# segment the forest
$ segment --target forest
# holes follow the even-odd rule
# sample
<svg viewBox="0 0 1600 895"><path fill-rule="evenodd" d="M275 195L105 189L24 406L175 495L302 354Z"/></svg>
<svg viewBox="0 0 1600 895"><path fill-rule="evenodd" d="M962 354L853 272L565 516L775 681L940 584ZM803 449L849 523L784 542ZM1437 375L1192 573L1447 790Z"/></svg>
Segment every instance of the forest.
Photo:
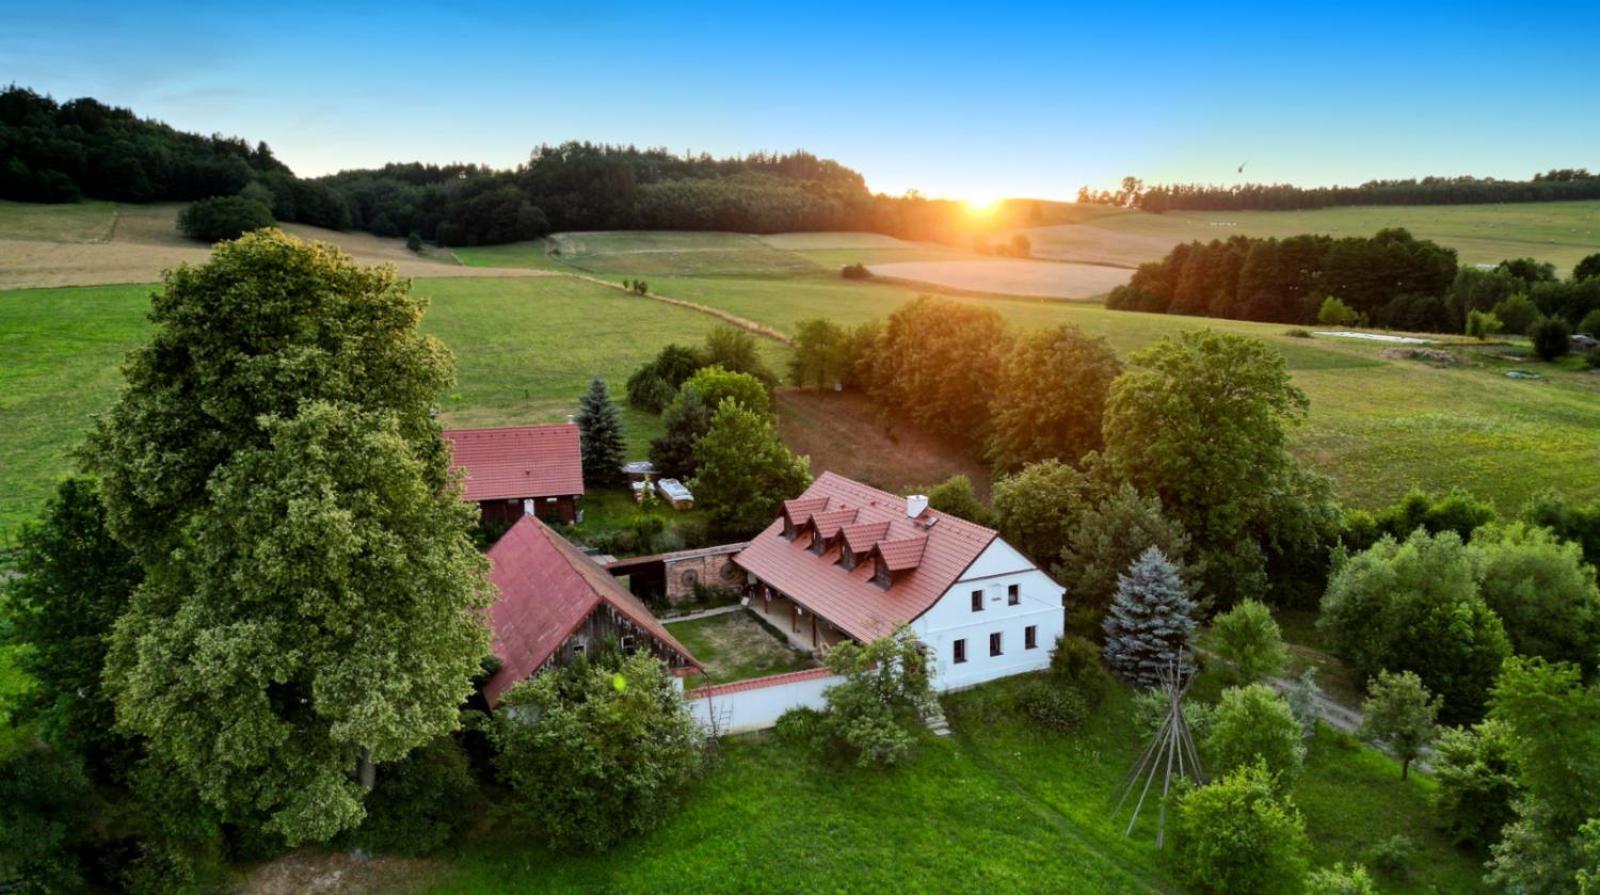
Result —
<svg viewBox="0 0 1600 895"><path fill-rule="evenodd" d="M1120 189L1095 191L1084 185L1076 195L1079 203L1132 207L1155 213L1184 210L1219 211L1315 209L1342 206L1407 205L1440 205L1569 201L1600 198L1600 176L1581 167L1538 172L1525 182L1467 176L1374 180L1352 187L1302 187L1286 184L1242 184L1230 186L1192 184L1146 185L1136 177L1124 177Z"/></svg>
<svg viewBox="0 0 1600 895"><path fill-rule="evenodd" d="M957 239L967 220L959 202L872 194L859 172L803 151L724 158L579 142L535 147L526 163L507 171L474 164L394 164L311 179L299 178L266 145L232 137L192 135L87 97L62 103L23 87L10 86L0 94L0 198L36 202L71 202L87 197L127 202L186 201L237 195L262 207L275 219L341 230L356 229L387 237L415 235L445 245L485 245L533 239L553 231L660 228L764 233L800 231L863 230L912 239Z"/></svg>
<svg viewBox="0 0 1600 895"><path fill-rule="evenodd" d="M1127 285L1115 288L1106 301L1110 309L1289 323L1369 324L1411 331L1462 333L1472 312L1495 312L1506 333L1523 334L1539 316L1562 319L1569 327L1582 329L1588 316L1600 308L1600 259L1592 258L1578 264L1570 280L1558 280L1553 266L1530 259L1510 259L1489 270L1459 266L1455 251L1415 237L1402 228L1390 228L1366 238L1304 234L1282 239L1234 236L1227 239L1179 244L1162 260L1141 265ZM1341 311L1332 320L1323 310L1331 299Z"/></svg>

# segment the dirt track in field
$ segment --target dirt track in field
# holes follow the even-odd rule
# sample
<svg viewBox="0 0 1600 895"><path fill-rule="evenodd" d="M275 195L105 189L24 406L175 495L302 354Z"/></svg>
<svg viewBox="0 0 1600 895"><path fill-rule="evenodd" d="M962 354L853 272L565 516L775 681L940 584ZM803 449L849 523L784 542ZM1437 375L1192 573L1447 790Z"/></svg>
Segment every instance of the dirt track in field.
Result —
<svg viewBox="0 0 1600 895"><path fill-rule="evenodd" d="M183 238L176 230L177 205L119 207L109 230L109 239L88 241L0 238L0 289L158 282L164 270L184 263L197 264L208 260L210 249ZM386 239L359 232L340 232L289 223L282 228L304 239L333 243L348 252L356 262L365 265L391 263L402 277L518 277L551 275L548 271L520 268L463 267L446 250L433 250L421 256L408 250L400 239Z"/></svg>

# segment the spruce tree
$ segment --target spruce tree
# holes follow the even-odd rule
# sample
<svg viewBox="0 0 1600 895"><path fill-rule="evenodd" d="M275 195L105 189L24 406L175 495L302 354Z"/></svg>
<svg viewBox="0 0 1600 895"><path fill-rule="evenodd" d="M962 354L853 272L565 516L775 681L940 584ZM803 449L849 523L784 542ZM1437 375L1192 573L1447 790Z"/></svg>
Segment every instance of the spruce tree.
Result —
<svg viewBox="0 0 1600 895"><path fill-rule="evenodd" d="M1106 660L1116 674L1129 683L1146 687L1158 685L1162 671L1171 667L1175 660L1187 665L1189 638L1195 626L1193 615L1194 604L1176 567L1159 548L1152 546L1145 550L1119 578L1110 611L1104 623Z"/></svg>
<svg viewBox="0 0 1600 895"><path fill-rule="evenodd" d="M588 389L580 401L580 410L576 419L580 432L581 456L585 483L592 486L620 484L622 478L621 467L624 462L624 441L619 410L610 397L607 383L598 376L592 379Z"/></svg>

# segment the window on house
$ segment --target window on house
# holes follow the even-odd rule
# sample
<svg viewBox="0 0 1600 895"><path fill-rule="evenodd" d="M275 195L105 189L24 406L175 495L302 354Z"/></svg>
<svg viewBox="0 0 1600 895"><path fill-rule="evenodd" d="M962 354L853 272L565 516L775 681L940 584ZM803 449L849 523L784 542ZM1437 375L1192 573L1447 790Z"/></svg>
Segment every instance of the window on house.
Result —
<svg viewBox="0 0 1600 895"><path fill-rule="evenodd" d="M975 590L971 592L971 608L973 612L978 612L983 610L983 590Z"/></svg>
<svg viewBox="0 0 1600 895"><path fill-rule="evenodd" d="M856 564L853 552L846 543L841 549L839 564L847 570L852 570Z"/></svg>
<svg viewBox="0 0 1600 895"><path fill-rule="evenodd" d="M966 639L957 639L953 645L953 662L958 664L967 662L966 649Z"/></svg>
<svg viewBox="0 0 1600 895"><path fill-rule="evenodd" d="M1003 654L1002 645L1002 634L999 632L989 634L989 652L991 656L999 656Z"/></svg>
<svg viewBox="0 0 1600 895"><path fill-rule="evenodd" d="M636 647L636 640L634 636L630 635L622 635L619 639L619 648L624 653L632 653Z"/></svg>
<svg viewBox="0 0 1600 895"><path fill-rule="evenodd" d="M813 553L820 556L826 551L827 541L818 534L813 536L812 543L810 548Z"/></svg>
<svg viewBox="0 0 1600 895"><path fill-rule="evenodd" d="M1007 595L1008 597L1008 605L1019 605L1020 601L1020 586L1017 584L1008 585Z"/></svg>
<svg viewBox="0 0 1600 895"><path fill-rule="evenodd" d="M1037 625L1030 625L1025 628L1025 648L1030 650L1037 648Z"/></svg>
<svg viewBox="0 0 1600 895"><path fill-rule="evenodd" d="M875 565L875 570L873 580L876 585L883 589L887 590L891 584L891 575L886 564L880 558Z"/></svg>
<svg viewBox="0 0 1600 895"><path fill-rule="evenodd" d="M784 522L784 526L782 535L784 538L792 541L796 535L796 527L794 523L786 518Z"/></svg>

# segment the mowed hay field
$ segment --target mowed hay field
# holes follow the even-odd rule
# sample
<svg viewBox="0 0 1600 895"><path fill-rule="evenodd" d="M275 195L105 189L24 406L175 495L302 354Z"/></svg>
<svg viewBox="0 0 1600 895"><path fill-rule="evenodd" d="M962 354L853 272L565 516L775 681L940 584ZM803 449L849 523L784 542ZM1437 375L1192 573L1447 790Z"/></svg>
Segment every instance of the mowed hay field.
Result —
<svg viewBox="0 0 1600 895"><path fill-rule="evenodd" d="M95 201L58 205L43 205L0 201L0 289L151 282L158 280L163 270L182 263L199 264L209 258L210 248L183 237L175 227L181 203L134 205ZM404 276L534 276L541 272L519 268L468 270L448 251L429 248L419 255L406 249L403 241L352 231L340 232L297 224L283 224L282 228L303 238L335 243L363 264L390 263Z"/></svg>
<svg viewBox="0 0 1600 895"><path fill-rule="evenodd" d="M627 376L666 343L696 344L719 320L571 277L548 277L415 280L414 292L430 301L422 326L442 339L456 355L458 384L442 401L444 422L451 426L482 426L561 421L576 410L577 400L593 374L605 377L619 396ZM12 541L18 524L35 515L57 479L72 469L70 454L95 416L113 403L121 383L120 364L125 353L148 339L149 284L0 291L0 535L0 545ZM656 415L624 409L630 451L640 455L661 426ZM769 363L781 368L786 348L764 339Z"/></svg>
<svg viewBox="0 0 1600 895"><path fill-rule="evenodd" d="M1600 250L1600 201L1443 206L1364 206L1298 211L1209 212L1187 211L1156 214L1118 209L1075 223L1024 229L1037 257L1131 266L1160 257L1181 241L1224 239L1233 235L1280 238L1305 233L1366 237L1386 227L1404 227L1417 236L1456 249L1462 264L1493 264L1505 259L1529 256L1552 263L1565 275L1579 259Z"/></svg>

